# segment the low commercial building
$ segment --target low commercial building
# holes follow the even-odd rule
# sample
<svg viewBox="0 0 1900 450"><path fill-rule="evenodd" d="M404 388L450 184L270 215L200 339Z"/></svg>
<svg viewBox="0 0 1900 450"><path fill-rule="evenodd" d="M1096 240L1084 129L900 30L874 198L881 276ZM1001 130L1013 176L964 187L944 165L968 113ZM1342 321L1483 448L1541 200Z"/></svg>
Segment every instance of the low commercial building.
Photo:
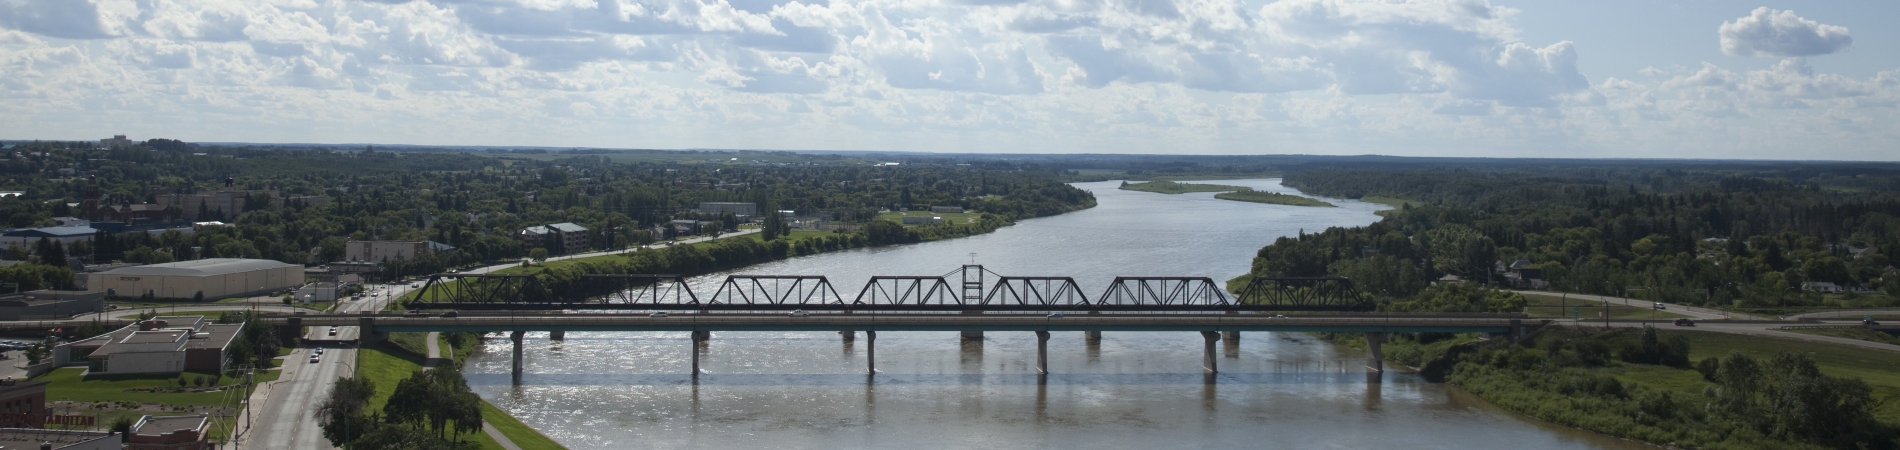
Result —
<svg viewBox="0 0 1900 450"><path fill-rule="evenodd" d="M104 293L83 291L36 290L22 293L0 295L0 320L12 321L17 320L36 320L65 319L81 313L102 311L105 305Z"/></svg>
<svg viewBox="0 0 1900 450"><path fill-rule="evenodd" d="M89 368L88 375L107 374L173 374L187 371L217 373L227 369L229 348L243 329L243 324L209 324L201 316L162 316L132 325L98 336L73 342L56 348L53 360L61 365L75 361L86 361Z"/></svg>
<svg viewBox="0 0 1900 450"><path fill-rule="evenodd" d="M700 202L696 212L709 215L721 215L726 213L730 213L742 218L757 216L757 204L748 202Z"/></svg>
<svg viewBox="0 0 1900 450"><path fill-rule="evenodd" d="M69 246L76 242L92 240L98 230L87 226L58 226L27 229L23 229L0 232L0 247L15 246L31 247L41 239L46 239Z"/></svg>
<svg viewBox="0 0 1900 450"><path fill-rule="evenodd" d="M205 450L210 448L207 437L208 416L203 414L182 416L144 416L131 427L126 438L125 449L130 450Z"/></svg>
<svg viewBox="0 0 1900 450"><path fill-rule="evenodd" d="M40 428L44 426L45 417L49 412L46 407L46 381L32 382L20 381L9 378L0 381L0 427L15 428Z"/></svg>
<svg viewBox="0 0 1900 450"><path fill-rule="evenodd" d="M265 294L294 288L302 285L304 281L302 266L269 260L251 259L215 258L209 259L130 267L89 274L88 290L95 292L104 292L113 297L197 298L214 299Z"/></svg>
<svg viewBox="0 0 1900 450"><path fill-rule="evenodd" d="M959 206L933 206L929 209L934 213L960 213L964 212L963 208Z"/></svg>
<svg viewBox="0 0 1900 450"><path fill-rule="evenodd" d="M419 256L448 251L455 248L446 244L430 241L348 241L345 248L345 256L348 261L371 262L386 262L392 260L402 260L415 258Z"/></svg>
<svg viewBox="0 0 1900 450"><path fill-rule="evenodd" d="M0 428L0 449L80 450L118 450L122 448L121 437L111 432L14 428Z"/></svg>

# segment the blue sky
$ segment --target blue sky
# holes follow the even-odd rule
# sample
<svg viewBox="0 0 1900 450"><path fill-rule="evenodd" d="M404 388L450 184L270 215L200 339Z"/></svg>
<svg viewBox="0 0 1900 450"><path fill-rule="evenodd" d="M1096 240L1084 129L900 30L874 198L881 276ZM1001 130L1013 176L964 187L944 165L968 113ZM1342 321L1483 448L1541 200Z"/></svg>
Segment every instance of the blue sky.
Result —
<svg viewBox="0 0 1900 450"><path fill-rule="evenodd" d="M581 147L890 150L949 152L1268 154L1900 160L1896 107L1900 102L1900 1L1595 0L407 0L0 0L0 139L95 139L113 134L211 141L567 146Z"/></svg>

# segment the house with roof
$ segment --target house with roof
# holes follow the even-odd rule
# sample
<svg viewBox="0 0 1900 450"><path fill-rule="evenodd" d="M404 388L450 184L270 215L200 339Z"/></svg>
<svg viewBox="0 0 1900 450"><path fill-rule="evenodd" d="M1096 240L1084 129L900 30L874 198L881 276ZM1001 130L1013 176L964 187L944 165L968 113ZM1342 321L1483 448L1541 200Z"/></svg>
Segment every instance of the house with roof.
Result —
<svg viewBox="0 0 1900 450"><path fill-rule="evenodd" d="M526 248L548 248L552 251L557 251L561 254L585 253L591 246L589 229L570 222L564 222L542 226L537 226L525 228L514 233L515 238L523 243Z"/></svg>

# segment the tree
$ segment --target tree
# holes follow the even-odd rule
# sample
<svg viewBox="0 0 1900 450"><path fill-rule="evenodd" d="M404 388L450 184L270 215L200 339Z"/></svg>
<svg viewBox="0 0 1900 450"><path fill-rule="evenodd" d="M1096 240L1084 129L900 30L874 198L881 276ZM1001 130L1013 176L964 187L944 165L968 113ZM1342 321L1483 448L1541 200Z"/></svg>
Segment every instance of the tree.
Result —
<svg viewBox="0 0 1900 450"><path fill-rule="evenodd" d="M29 365L37 365L42 363L45 359L49 357L56 343L50 335L41 341L29 346L25 353L28 360Z"/></svg>
<svg viewBox="0 0 1900 450"><path fill-rule="evenodd" d="M322 435L335 446L343 446L353 440L371 432L376 423L376 418L368 415L367 406L376 389L372 380L360 377L345 377L333 382L331 390L317 406L314 413L319 422Z"/></svg>
<svg viewBox="0 0 1900 450"><path fill-rule="evenodd" d="M537 262L545 262L549 255L547 248L537 247L529 250L528 256L530 260Z"/></svg>

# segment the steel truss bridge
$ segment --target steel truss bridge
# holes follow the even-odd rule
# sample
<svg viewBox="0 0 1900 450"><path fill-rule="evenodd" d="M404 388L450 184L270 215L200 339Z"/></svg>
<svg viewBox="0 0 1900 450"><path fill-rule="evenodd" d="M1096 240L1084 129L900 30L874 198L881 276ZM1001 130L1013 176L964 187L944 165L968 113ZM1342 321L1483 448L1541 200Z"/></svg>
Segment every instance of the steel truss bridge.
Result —
<svg viewBox="0 0 1900 450"><path fill-rule="evenodd" d="M694 292L685 276L664 274L586 274L566 292L554 293L529 274L435 274L404 304L411 309L494 310L553 310L804 311L1029 312L1214 312L1269 311L1308 312L1371 311L1374 303L1362 296L1349 279L1338 277L1255 277L1232 297L1218 282L1206 277L1176 276L1125 276L1113 278L1106 290L1092 298L1085 294L1072 277L1042 276L1002 276L977 265L967 265L940 276L873 276L853 297L845 298L825 275L729 275L709 297Z"/></svg>

